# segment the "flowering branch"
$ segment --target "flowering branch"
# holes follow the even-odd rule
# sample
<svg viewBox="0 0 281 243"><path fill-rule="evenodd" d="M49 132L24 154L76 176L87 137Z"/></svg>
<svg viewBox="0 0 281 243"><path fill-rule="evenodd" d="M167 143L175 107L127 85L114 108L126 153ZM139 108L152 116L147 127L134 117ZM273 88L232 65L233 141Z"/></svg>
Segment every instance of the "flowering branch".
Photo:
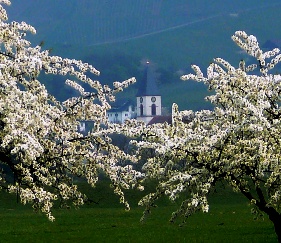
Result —
<svg viewBox="0 0 281 243"><path fill-rule="evenodd" d="M100 75L98 71L91 65L78 60L65 58L57 56L51 56L47 50L41 50L41 45L32 47L30 42L25 39L27 33L37 33L33 27L23 22L15 22L7 23L7 14L1 4L10 4L9 0L0 0L0 138L0 165L4 168L0 176L0 188L7 188L10 193L19 193L22 204L31 203L36 210L40 210L47 215L50 220L54 220L51 210L55 201L59 199L66 203L71 202L77 206L83 204L86 197L80 192L78 187L72 179L76 177L84 177L92 187L97 183L100 170L109 177L121 202L129 209L129 205L125 200L123 190L138 184L139 179L143 177L142 173L136 171L131 167L120 165L119 161L126 160L136 163L135 156L128 155L112 144L107 134L106 126L108 122L106 112L110 107L109 101L114 99L115 93L135 82L134 78L121 82L115 82L113 88L91 79L88 74ZM72 77L73 80L67 79L66 84L77 90L81 95L60 102L50 95L43 84L38 79L40 73ZM93 128L86 136L79 131L79 123L86 120L93 122ZM91 91L86 91L78 82L90 85ZM9 181L6 177L8 173L14 175L14 182Z"/></svg>
<svg viewBox="0 0 281 243"><path fill-rule="evenodd" d="M198 66L192 65L194 73L181 76L183 80L192 80L205 83L213 93L205 98L214 105L214 110L190 111L179 111L175 103L172 108L172 124L155 124L146 126L130 123L132 131L141 130L137 135L143 134L141 141L131 141L137 147L139 154L146 149L153 149L155 156L147 160L143 167L147 178L157 179L159 183L155 192L147 195L139 203L146 207L144 214L145 217L160 196L167 195L172 201L181 198L182 202L181 206L172 216L171 220L174 221L176 217L182 216L184 220L197 210L209 211L208 197L218 181L223 181L228 184L236 191L241 193L259 210L267 214L275 226L275 230L280 242L281 236L281 229L279 225L281 219L280 212L281 193L280 188L281 179L280 174L281 168L280 159L281 115L280 104L281 75L269 73L280 61L279 48L264 53L260 48L256 37L249 35L242 31L237 31L232 37L235 43L247 53L255 58L258 62L247 65L243 60L236 67L221 58L215 58L209 66L205 76ZM124 131L128 135L133 136L133 132Z"/></svg>

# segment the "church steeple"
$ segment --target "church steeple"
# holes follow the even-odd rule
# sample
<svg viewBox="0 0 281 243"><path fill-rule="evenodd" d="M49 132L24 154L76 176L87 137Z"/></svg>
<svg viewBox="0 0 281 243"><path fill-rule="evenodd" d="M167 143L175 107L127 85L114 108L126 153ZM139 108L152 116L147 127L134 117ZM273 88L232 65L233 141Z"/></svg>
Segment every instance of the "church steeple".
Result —
<svg viewBox="0 0 281 243"><path fill-rule="evenodd" d="M140 87L137 94L137 118L138 120L142 120L147 123L152 120L153 117L157 116L161 116L162 105L161 102L161 96L158 88L156 83L156 79L149 62L147 62L145 67L143 80L141 80Z"/></svg>
<svg viewBox="0 0 281 243"><path fill-rule="evenodd" d="M159 90L157 86L155 76L150 64L147 60L144 72L144 76L141 83L140 87L137 94L137 97L142 96L159 96L160 94Z"/></svg>

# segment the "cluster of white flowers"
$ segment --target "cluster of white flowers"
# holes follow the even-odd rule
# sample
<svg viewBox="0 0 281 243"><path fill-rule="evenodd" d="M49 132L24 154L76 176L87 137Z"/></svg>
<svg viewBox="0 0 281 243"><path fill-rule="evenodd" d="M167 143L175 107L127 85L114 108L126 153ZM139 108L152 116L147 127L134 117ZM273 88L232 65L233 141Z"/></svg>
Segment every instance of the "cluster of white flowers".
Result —
<svg viewBox="0 0 281 243"><path fill-rule="evenodd" d="M71 201L76 205L82 205L85 198L74 184L72 178L76 176L85 177L90 185L95 186L98 180L98 174L101 170L110 178L115 193L120 196L120 200L129 210L129 205L124 196L124 190L134 187L140 190L145 189L141 183L144 179L155 179L160 182L154 193L148 194L138 203L146 207L144 217L149 212L157 199L163 195L167 195L173 200L184 198L181 206L172 216L172 221L179 216L186 218L197 210L208 211L209 207L207 199L211 188L215 186L217 181L223 180L244 195L260 209L269 214L268 208L280 218L281 153L280 149L281 137L281 111L280 106L281 76L270 74L270 70L280 62L281 58L278 48L267 52L261 50L256 38L241 31L237 31L232 38L246 52L256 58L257 62L246 66L245 61L241 61L237 68L221 58L216 58L207 69L206 78L198 66L192 65L195 73L182 76L183 80L191 79L205 83L213 93L205 98L214 104L214 110L190 111L179 111L175 103L172 108L172 124L163 123L147 126L142 122L127 120L125 124L108 124L106 112L110 107L109 100L114 100L115 93L121 91L136 80L132 78L121 82L114 82L113 88L91 79L89 73L100 74L94 67L79 60L68 59L50 55L39 46L32 47L25 37L26 32L36 33L35 29L23 22L6 23L7 16L2 4L10 4L8 0L0 0L0 150L1 164L10 169L0 174L0 188L6 188L12 193L18 192L23 203L31 203L35 209L44 212L50 220L54 220L51 211L54 200ZM73 97L61 103L48 94L47 90L37 79L41 72L58 75L67 75L88 85L95 91L85 91L82 85L69 79L65 82L81 93L78 97ZM108 136L113 133L121 133L138 139L130 143L136 152L134 155L127 154L112 143ZM136 171L132 165L121 166L121 161L130 161L135 164L143 155L146 160L142 172ZM86 135L79 132L78 127L81 120L93 121L94 126ZM13 173L16 183L12 184L4 180L7 173ZM259 68L260 75L247 73Z"/></svg>
<svg viewBox="0 0 281 243"><path fill-rule="evenodd" d="M276 64L280 62L281 58L281 54L277 54L281 51L277 48L266 52L264 52L260 49L259 44L256 37L252 35L247 35L246 32L242 31L236 31L232 38L238 46L242 48L244 51L258 60L260 68L260 72L264 75L267 75L268 71L274 68ZM270 58L272 59L268 62L265 60Z"/></svg>
<svg viewBox="0 0 281 243"><path fill-rule="evenodd" d="M156 124L147 126L133 122L127 123L127 129L123 128L118 130L133 137L134 133L142 139L131 142L138 147L138 155L146 155L145 150L154 151L153 157L148 159L143 167L147 178L158 179L159 183L154 193L150 193L141 200L139 204L146 207L144 214L146 216L157 199L163 195L168 195L172 201L180 197L183 201L179 210L173 214L172 221L178 216L187 217L199 209L206 213L209 208L207 198L211 188L215 186L217 181L224 181L243 194L261 210L269 214L266 208L270 208L272 214L280 218L280 209L281 195L280 191L281 179L280 173L281 169L280 145L281 141L281 111L280 107L281 97L281 79L280 75L268 73L281 59L278 48L267 52L260 50L257 38L242 31L237 31L232 38L244 51L256 58L257 62L247 65L242 59L237 68L221 58L215 58L208 68L206 78L198 66L191 65L196 74L189 74L182 76L183 81L191 79L200 82L204 82L213 93L205 98L214 104L214 110L190 111L179 111L175 103L172 108L173 114L172 124ZM260 74L252 74L254 69L259 69Z"/></svg>
<svg viewBox="0 0 281 243"><path fill-rule="evenodd" d="M0 19L3 20L7 20L8 18L6 11L1 4L11 5L10 4L12 3L8 0L0 0Z"/></svg>
<svg viewBox="0 0 281 243"><path fill-rule="evenodd" d="M5 22L7 19L6 12L2 5L11 3L6 0L0 0L0 137L0 149L1 165L5 165L4 170L1 174L0 187L6 188L12 193L18 192L23 203L31 203L36 210L40 210L46 214L50 220L54 220L51 211L54 200L61 200L67 203L71 202L75 205L82 205L85 197L78 190L72 179L76 176L83 177L93 186L97 183L100 170L111 179L115 188L114 192L120 196L120 201L130 208L124 197L123 189L127 189L134 186L142 189L138 182L144 175L130 167L120 166L120 161L130 161L134 164L137 160L135 156L127 154L112 144L107 134L117 128L106 128L107 121L106 112L110 107L109 100L114 100L114 94L136 81L134 77L119 83L115 83L113 88L101 85L99 81L93 80L89 77L90 72L99 76L99 72L91 65L82 61L55 56L51 56L47 50L41 50L40 46L32 47L30 42L25 39L26 33L30 32L34 34L36 30L31 26L23 22ZM73 97L63 102L58 101L48 93L45 87L37 80L41 72L53 75L66 75L82 83L86 83L91 87L92 91L87 91L77 82L67 78L66 83L81 93L78 97ZM94 127L85 135L78 130L79 123L85 120L92 121ZM15 184L5 181L5 174L14 174Z"/></svg>

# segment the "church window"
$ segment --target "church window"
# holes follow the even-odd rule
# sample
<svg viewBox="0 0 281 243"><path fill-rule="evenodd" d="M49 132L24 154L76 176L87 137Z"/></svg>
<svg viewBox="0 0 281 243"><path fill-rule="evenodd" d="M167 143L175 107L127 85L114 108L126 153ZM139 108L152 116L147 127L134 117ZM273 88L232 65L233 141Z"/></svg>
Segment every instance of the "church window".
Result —
<svg viewBox="0 0 281 243"><path fill-rule="evenodd" d="M156 115L156 106L157 105L153 104L152 103L151 110L152 115Z"/></svg>
<svg viewBox="0 0 281 243"><path fill-rule="evenodd" d="M141 103L140 108L140 116L143 116L143 105Z"/></svg>

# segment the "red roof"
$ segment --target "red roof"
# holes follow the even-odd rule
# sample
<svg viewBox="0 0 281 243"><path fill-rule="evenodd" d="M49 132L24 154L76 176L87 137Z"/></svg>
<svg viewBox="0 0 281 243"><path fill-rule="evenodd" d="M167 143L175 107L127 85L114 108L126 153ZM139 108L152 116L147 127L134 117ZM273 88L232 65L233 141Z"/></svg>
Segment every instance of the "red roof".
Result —
<svg viewBox="0 0 281 243"><path fill-rule="evenodd" d="M154 116L156 117L151 118L153 119L147 124L150 125L157 123L161 123L168 122L166 123L171 124L172 122L172 116Z"/></svg>

